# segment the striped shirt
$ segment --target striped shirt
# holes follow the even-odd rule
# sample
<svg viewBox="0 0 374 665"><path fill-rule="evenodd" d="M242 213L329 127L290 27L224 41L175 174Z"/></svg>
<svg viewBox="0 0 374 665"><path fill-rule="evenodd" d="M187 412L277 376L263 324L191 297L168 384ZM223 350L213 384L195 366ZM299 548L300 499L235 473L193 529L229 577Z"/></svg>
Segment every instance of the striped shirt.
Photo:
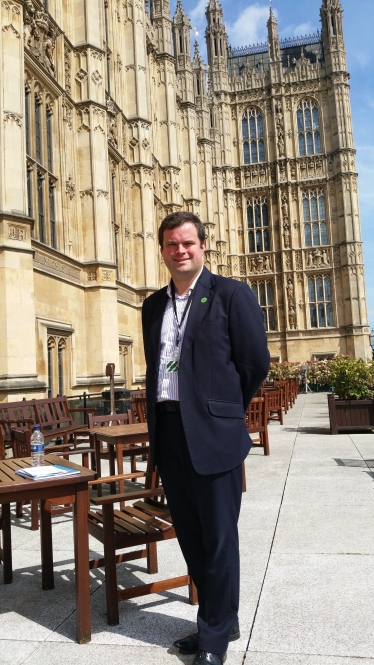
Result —
<svg viewBox="0 0 374 665"><path fill-rule="evenodd" d="M161 332L160 357L158 376L157 401L179 401L178 376L178 372L166 372L166 360L174 359L178 327L173 309L171 287L170 282L167 289L168 300L164 314ZM201 274L202 270L194 281L185 295L181 296L175 293L175 300L178 317L178 321L181 322L184 310L191 292L195 286ZM180 329L179 356L182 348L184 335L191 306L191 304Z"/></svg>

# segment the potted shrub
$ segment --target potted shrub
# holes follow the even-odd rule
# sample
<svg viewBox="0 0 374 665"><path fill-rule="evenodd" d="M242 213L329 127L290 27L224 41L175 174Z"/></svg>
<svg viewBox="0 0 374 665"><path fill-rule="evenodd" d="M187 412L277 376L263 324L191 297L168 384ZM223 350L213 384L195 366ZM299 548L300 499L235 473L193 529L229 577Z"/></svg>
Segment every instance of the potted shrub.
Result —
<svg viewBox="0 0 374 665"><path fill-rule="evenodd" d="M330 374L330 360L323 359L323 360L308 361L306 364L308 367L307 378L308 376L308 383L311 388L313 392L326 392L330 390L331 383Z"/></svg>
<svg viewBox="0 0 374 665"><path fill-rule="evenodd" d="M365 431L374 429L374 408L373 391L370 387L373 383L373 362L368 362L364 359L339 356L330 362L330 380L334 390L334 394L328 395L328 400L331 434L336 434L340 431L348 430L359 431Z"/></svg>

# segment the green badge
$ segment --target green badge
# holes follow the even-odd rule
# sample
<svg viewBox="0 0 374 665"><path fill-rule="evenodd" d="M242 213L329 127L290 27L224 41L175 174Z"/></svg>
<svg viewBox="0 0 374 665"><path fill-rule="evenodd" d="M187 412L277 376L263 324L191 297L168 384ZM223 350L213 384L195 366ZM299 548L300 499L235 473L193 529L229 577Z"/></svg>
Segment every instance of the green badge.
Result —
<svg viewBox="0 0 374 665"><path fill-rule="evenodd" d="M206 303L208 299L205 297L201 299L201 303Z"/></svg>

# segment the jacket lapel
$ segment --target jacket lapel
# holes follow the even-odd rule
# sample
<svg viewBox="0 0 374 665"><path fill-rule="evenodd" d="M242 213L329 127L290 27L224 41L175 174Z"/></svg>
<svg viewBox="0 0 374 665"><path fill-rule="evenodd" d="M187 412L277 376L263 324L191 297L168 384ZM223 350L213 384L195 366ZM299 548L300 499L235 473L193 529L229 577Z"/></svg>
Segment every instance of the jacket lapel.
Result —
<svg viewBox="0 0 374 665"><path fill-rule="evenodd" d="M151 338L155 361L155 365L158 369L160 353L161 331L163 319L164 314L167 302L167 287L166 287L160 291L160 296L156 304L152 315L151 332Z"/></svg>
<svg viewBox="0 0 374 665"><path fill-rule="evenodd" d="M188 316L186 327L184 335L180 361L182 362L185 356L192 344L201 323L209 310L214 293L214 289L215 281L213 275L204 267L201 275L196 286L196 290L193 298Z"/></svg>

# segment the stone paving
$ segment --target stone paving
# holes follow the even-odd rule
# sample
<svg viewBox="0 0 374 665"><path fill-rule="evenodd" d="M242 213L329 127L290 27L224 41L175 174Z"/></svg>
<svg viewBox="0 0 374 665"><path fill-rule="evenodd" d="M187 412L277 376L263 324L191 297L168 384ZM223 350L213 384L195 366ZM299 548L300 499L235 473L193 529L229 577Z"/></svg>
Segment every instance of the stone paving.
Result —
<svg viewBox="0 0 374 665"><path fill-rule="evenodd" d="M246 665L374 665L374 434L330 436L326 394L299 395L283 426L273 422L270 426L270 457L264 457L261 449L253 449L246 462L247 491L244 495L240 521L241 543L241 639L229 646L227 665L238 665L245 660ZM85 665L100 665L105 662L142 665L169 663L190 665L193 657L182 657L170 646L174 639L195 630L196 608L188 604L186 588L120 603L120 625L111 628L106 625L104 576L101 570L93 570L91 578L92 640L88 645L75 644L75 606L71 515L54 517L55 590L45 592L41 590L39 534L29 529L29 511L26 507L24 519L13 521L14 584L4 586L0 580L0 665ZM185 573L185 566L176 541L159 544L159 573L154 579ZM150 580L142 561L118 566L118 581L126 585ZM99 553L98 544L93 539L89 545Z"/></svg>

